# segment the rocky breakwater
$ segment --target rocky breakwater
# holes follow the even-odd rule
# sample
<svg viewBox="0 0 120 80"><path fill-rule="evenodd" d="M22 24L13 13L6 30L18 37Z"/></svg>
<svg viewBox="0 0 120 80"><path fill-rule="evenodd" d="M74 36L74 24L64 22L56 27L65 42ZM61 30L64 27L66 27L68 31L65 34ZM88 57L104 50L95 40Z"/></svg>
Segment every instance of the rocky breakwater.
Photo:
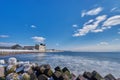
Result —
<svg viewBox="0 0 120 80"><path fill-rule="evenodd" d="M39 65L35 63L32 63L28 61L22 62L24 61L18 61L16 58L12 57L13 58L9 58L8 61L2 60L0 60L0 80L120 80L120 78L116 79L112 74L109 74L104 77L99 74L99 73L95 71L91 72L85 72L81 75L77 76L70 71L67 67L62 68L62 69L58 66L53 69L55 70L52 70L51 66L49 64Z"/></svg>

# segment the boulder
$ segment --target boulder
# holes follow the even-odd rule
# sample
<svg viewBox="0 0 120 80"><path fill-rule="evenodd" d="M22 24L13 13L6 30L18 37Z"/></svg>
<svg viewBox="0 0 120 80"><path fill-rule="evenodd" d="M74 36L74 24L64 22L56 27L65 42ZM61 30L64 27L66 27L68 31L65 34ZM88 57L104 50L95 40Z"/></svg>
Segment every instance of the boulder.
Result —
<svg viewBox="0 0 120 80"><path fill-rule="evenodd" d="M6 70L7 73L5 74L9 74L12 73L16 71L16 66L14 65L8 65L7 69Z"/></svg>
<svg viewBox="0 0 120 80"><path fill-rule="evenodd" d="M70 80L70 79L67 74L62 73L64 74L62 74L63 80Z"/></svg>
<svg viewBox="0 0 120 80"><path fill-rule="evenodd" d="M5 67L1 65L0 66L0 77L4 77L5 75Z"/></svg>
<svg viewBox="0 0 120 80"><path fill-rule="evenodd" d="M81 75L79 75L76 80L87 80Z"/></svg>
<svg viewBox="0 0 120 80"><path fill-rule="evenodd" d="M45 69L44 73L46 76L51 77L53 75L53 71L50 69Z"/></svg>
<svg viewBox="0 0 120 80"><path fill-rule="evenodd" d="M53 77L54 80L63 80L62 74L63 73L59 71L55 71L52 77Z"/></svg>
<svg viewBox="0 0 120 80"><path fill-rule="evenodd" d="M94 71L92 73L92 80L103 80L103 78L98 72Z"/></svg>
<svg viewBox="0 0 120 80"><path fill-rule="evenodd" d="M20 80L20 79L17 73L11 73L7 75L6 80Z"/></svg>
<svg viewBox="0 0 120 80"><path fill-rule="evenodd" d="M56 71L60 71L61 72L62 71L60 67L58 66L53 69Z"/></svg>
<svg viewBox="0 0 120 80"><path fill-rule="evenodd" d="M116 80L114 76L111 74L109 74L105 76L104 79L107 80Z"/></svg>
<svg viewBox="0 0 120 80"><path fill-rule="evenodd" d="M48 77L45 75L43 74L38 76L38 80L48 80Z"/></svg>
<svg viewBox="0 0 120 80"><path fill-rule="evenodd" d="M12 57L8 59L8 64L11 65L16 65L17 63L17 59L13 57Z"/></svg>
<svg viewBox="0 0 120 80"><path fill-rule="evenodd" d="M71 74L71 80L76 80L76 75L72 73Z"/></svg>
<svg viewBox="0 0 120 80"><path fill-rule="evenodd" d="M84 77L90 80L92 77L92 73L88 72L84 72L83 77Z"/></svg>
<svg viewBox="0 0 120 80"><path fill-rule="evenodd" d="M30 75L26 73L23 73L22 76L22 80L30 80Z"/></svg>

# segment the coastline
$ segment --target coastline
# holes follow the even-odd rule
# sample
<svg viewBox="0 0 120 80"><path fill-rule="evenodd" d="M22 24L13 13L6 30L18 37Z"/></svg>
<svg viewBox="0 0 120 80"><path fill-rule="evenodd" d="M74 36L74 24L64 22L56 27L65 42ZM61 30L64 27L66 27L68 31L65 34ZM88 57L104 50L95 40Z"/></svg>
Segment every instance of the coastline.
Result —
<svg viewBox="0 0 120 80"><path fill-rule="evenodd" d="M101 76L101 74L100 74L96 71L95 70L91 72L86 71L82 74L80 74L77 76L71 71L66 67L65 66L62 68L59 66L54 67L56 68L51 67L50 64L43 64L39 65L35 63L32 63L28 61L25 61L25 62L17 60L15 57L12 57L7 60L9 61L0 60L0 72L1 70L0 76L0 80L12 80L10 79L15 80L120 80L120 78L116 79L118 78L116 78L111 74L106 74L106 76Z"/></svg>

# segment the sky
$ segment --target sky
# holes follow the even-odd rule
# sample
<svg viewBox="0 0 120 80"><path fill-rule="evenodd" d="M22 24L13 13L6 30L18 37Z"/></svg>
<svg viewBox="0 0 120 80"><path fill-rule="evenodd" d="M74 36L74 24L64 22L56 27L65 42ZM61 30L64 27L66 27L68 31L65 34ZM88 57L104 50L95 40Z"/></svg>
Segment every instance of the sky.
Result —
<svg viewBox="0 0 120 80"><path fill-rule="evenodd" d="M0 0L0 46L10 46L15 44L19 44L23 46L26 45L34 45L40 43L45 43L49 49L72 50L70 51L103 51L101 52L108 51L120 51L120 0Z"/></svg>

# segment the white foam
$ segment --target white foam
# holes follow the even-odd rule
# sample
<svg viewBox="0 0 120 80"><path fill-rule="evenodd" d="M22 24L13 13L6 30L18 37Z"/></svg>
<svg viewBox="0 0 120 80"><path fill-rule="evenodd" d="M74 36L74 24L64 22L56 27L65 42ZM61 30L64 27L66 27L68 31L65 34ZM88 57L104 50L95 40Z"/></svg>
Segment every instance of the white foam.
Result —
<svg viewBox="0 0 120 80"><path fill-rule="evenodd" d="M78 56L71 56L55 55L51 55L53 56L48 56L41 62L35 61L41 64L50 64L53 68L57 66L65 67L65 66L69 68L70 70L71 71L76 74L79 75L79 74L83 74L84 71L90 71L90 72L94 70L95 70L101 74L103 76L104 76L110 73L114 75L116 78L120 77L120 68L119 70L120 66L120 63L108 61L96 59L90 58L86 58Z"/></svg>

